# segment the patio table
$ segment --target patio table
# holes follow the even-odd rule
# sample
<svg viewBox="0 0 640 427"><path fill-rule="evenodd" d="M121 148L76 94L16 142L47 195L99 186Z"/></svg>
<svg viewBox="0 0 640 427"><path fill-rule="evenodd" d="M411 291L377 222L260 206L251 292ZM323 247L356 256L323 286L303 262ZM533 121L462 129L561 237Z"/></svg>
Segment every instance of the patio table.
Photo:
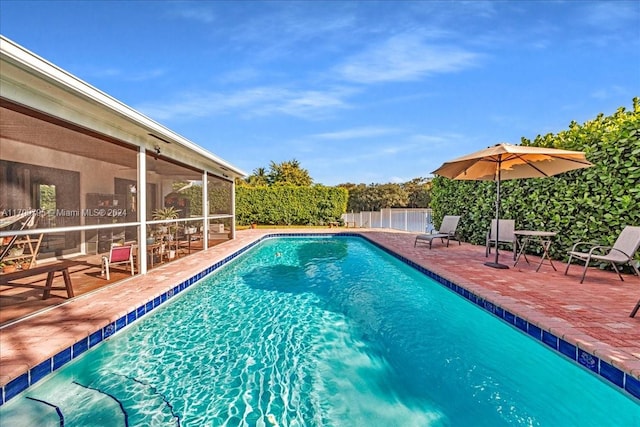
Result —
<svg viewBox="0 0 640 427"><path fill-rule="evenodd" d="M184 232L187 239L187 245L188 253L191 254L191 244L192 240L195 241L202 239L203 235L199 232L189 233ZM184 243L182 243L183 248L184 247Z"/></svg>
<svg viewBox="0 0 640 427"><path fill-rule="evenodd" d="M520 247L514 264L514 268L516 266L522 256L524 256L525 261L529 263L525 250L530 241L532 241L541 245L543 252L540 262L535 272L538 272L546 257L555 271L557 270L549 255L549 249L552 242L552 238L557 234L556 232L532 230L515 230L514 234L516 237L516 247Z"/></svg>

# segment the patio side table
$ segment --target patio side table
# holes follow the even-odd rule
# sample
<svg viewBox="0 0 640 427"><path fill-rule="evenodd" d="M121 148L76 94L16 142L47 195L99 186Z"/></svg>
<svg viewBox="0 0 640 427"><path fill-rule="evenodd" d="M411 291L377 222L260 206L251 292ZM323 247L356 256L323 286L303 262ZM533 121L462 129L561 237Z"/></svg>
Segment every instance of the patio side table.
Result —
<svg viewBox="0 0 640 427"><path fill-rule="evenodd" d="M516 237L519 248L515 262L514 267L516 266L522 256L524 256L525 261L529 263L525 250L530 241L538 242L543 249L543 253L539 264L536 270L537 273L544 262L545 257L556 272L557 270L549 255L549 249L552 242L552 238L558 233L548 231L526 230L516 230L514 233Z"/></svg>

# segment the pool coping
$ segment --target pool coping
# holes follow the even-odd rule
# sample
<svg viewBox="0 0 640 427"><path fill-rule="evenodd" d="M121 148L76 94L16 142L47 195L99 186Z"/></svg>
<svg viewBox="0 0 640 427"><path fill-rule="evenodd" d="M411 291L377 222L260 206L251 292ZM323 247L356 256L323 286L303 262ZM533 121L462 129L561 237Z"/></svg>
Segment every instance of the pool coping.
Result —
<svg viewBox="0 0 640 427"><path fill-rule="evenodd" d="M571 336L559 335L552 332L553 327L543 326L524 316L515 314L490 297L480 295L469 289L471 283L465 283L461 280L451 280L398 253L360 231L348 232L341 231L331 232L268 232L254 235L247 243L223 258L183 280L179 284L172 286L113 320L107 322L78 341L49 357L2 385L0 392L0 406L37 383L87 351L143 317L209 275L263 241L271 238L292 237L318 237L323 236L356 237L362 238L375 246L430 278L530 337L546 346L565 358L602 379L608 384L640 403L640 373L628 372L616 366L612 359L610 363L584 347L584 342Z"/></svg>

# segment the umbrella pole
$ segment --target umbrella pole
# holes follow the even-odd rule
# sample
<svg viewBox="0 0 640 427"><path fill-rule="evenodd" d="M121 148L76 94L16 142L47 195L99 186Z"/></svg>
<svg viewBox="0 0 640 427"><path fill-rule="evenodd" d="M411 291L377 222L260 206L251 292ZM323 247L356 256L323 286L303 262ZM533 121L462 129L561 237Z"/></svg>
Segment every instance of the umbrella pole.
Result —
<svg viewBox="0 0 640 427"><path fill-rule="evenodd" d="M486 262L485 265L493 268L502 269L506 269L510 268L506 265L499 263L499 226L500 204L501 173L501 166L502 156L499 156L497 167L497 172L496 207L496 212L495 216L496 220L496 231L495 262Z"/></svg>

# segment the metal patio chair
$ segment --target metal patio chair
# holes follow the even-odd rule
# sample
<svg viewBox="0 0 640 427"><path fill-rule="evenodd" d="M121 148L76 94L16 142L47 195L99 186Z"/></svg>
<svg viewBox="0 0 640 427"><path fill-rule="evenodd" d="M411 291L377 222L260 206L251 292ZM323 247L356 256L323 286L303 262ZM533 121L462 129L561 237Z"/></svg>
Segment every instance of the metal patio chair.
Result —
<svg viewBox="0 0 640 427"><path fill-rule="evenodd" d="M419 241L425 242L429 242L429 249L431 249L433 240L440 238L443 244L445 240L448 248L450 240L456 240L460 243L460 239L456 232L457 227L461 216L444 216L440 229L436 232L431 234L425 233L417 235L414 244L414 248Z"/></svg>
<svg viewBox="0 0 640 427"><path fill-rule="evenodd" d="M490 230L487 232L486 241L486 251L485 256L488 257L491 252L491 247L500 244L510 244L513 251L513 258L515 262L517 251L517 242L515 234L515 220L509 219L499 219L499 235L496 242L496 220L492 218Z"/></svg>
<svg viewBox="0 0 640 427"><path fill-rule="evenodd" d="M627 264L631 266L636 275L640 276L640 272L637 267L633 258L640 245L640 226L626 226L617 238L613 246L607 246L586 242L578 242L574 244L569 254L570 255L565 272L567 274L573 258L579 259L585 263L582 276L580 283L583 283L589 264L592 260L601 261L610 263L622 281L624 280L617 267ZM589 252L580 252L575 250L580 246L586 245L591 245Z"/></svg>

